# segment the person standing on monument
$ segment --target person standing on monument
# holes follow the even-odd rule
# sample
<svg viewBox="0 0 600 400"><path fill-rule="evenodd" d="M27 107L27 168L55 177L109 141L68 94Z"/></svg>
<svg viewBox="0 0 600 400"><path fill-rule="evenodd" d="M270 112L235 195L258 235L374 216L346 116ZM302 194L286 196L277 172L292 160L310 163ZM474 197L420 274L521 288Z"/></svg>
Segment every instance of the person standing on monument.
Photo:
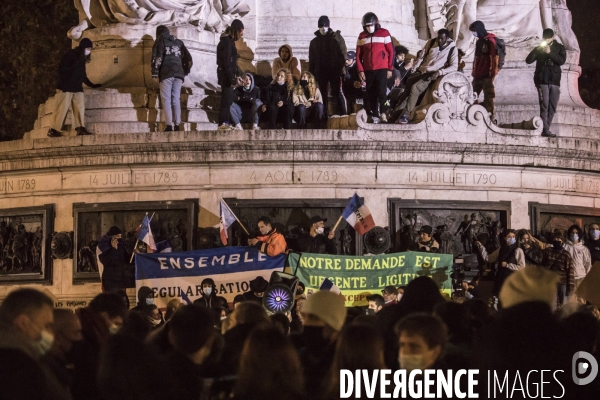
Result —
<svg viewBox="0 0 600 400"><path fill-rule="evenodd" d="M373 123L380 123L380 117L382 122L387 122L386 113L388 107L387 94L387 80L392 77L393 72L394 52L394 48L391 36L388 30L382 28L376 15L371 12L367 12L362 19L363 30L359 35L356 50L356 61L358 66L359 76L360 80L366 85L366 100L365 107L371 118Z"/></svg>
<svg viewBox="0 0 600 400"><path fill-rule="evenodd" d="M358 75L358 71L356 61L356 55L355 51L348 51L346 56L345 71L343 78L343 93L347 100L347 109L348 113L352 113L354 109L354 104L363 104L363 96L362 85Z"/></svg>
<svg viewBox="0 0 600 400"><path fill-rule="evenodd" d="M242 86L243 82L239 76L237 63L238 55L235 42L243 37L244 31L244 26L241 20L235 19L220 40L217 46L217 73L218 83L222 88L219 118L219 130L228 130L232 129L230 125L230 108L234 98L234 90L235 86Z"/></svg>
<svg viewBox="0 0 600 400"><path fill-rule="evenodd" d="M125 267L127 263L127 255L121 229L116 226L112 226L106 234L100 238L97 249L97 255L99 263L102 267L101 277L102 287L105 292L115 292L125 287Z"/></svg>
<svg viewBox="0 0 600 400"><path fill-rule="evenodd" d="M333 31L330 27L330 22L328 16L321 16L318 21L318 29L315 33L316 37L311 40L309 47L309 72L315 76L322 94L324 102L325 115L328 116L328 83L333 97L336 97L340 106L340 111L342 115L347 115L347 107L345 98L341 88L347 50L345 42L340 31Z"/></svg>
<svg viewBox="0 0 600 400"><path fill-rule="evenodd" d="M484 100L483 101L483 107L490 113L492 121L496 120L494 105L495 94L494 79L498 72L498 63L499 57L496 45L496 36L492 33L488 33L482 21L475 21L468 27L477 40L476 42L475 55L472 74L473 78L472 82L474 91L478 96L483 91Z"/></svg>
<svg viewBox="0 0 600 400"><path fill-rule="evenodd" d="M302 236L299 241L299 251L308 253L325 254L337 255L338 253L336 245L334 241L335 235L335 230L330 230L326 236L324 223L327 222L327 218L323 218L319 216L313 216L310 221L311 223L309 233Z"/></svg>
<svg viewBox="0 0 600 400"><path fill-rule="evenodd" d="M185 46L182 41L171 35L167 27L161 25L156 28L156 39L152 49L152 59L151 63L152 75L154 82L160 81L160 93L162 105L165 114L166 124L165 132L176 131L180 130L181 116L181 107L180 100L181 88L185 77L191 70L193 63L190 53Z"/></svg>
<svg viewBox="0 0 600 400"><path fill-rule="evenodd" d="M556 41L553 29L545 29L543 32L543 40L541 44L532 50L525 60L528 65L536 61L536 66L534 76L534 82L538 92L540 108L540 116L543 122L543 129L542 136L547 137L557 137L550 130L551 125L558 103L560 95L561 67L566 61L566 51L564 46Z"/></svg>
<svg viewBox="0 0 600 400"><path fill-rule="evenodd" d="M92 40L85 38L80 41L78 48L69 50L62 59L59 66L58 73L59 78L55 98L55 105L53 113L53 122L47 134L50 137L58 137L62 136L62 127L69 109L72 108L73 118L72 124L76 127L77 135L88 135L92 134L85 128L84 113L85 115L85 99L82 84L84 83L91 88L98 88L102 86L101 84L94 84L88 78L86 72L86 63L90 62L90 56L93 45Z"/></svg>

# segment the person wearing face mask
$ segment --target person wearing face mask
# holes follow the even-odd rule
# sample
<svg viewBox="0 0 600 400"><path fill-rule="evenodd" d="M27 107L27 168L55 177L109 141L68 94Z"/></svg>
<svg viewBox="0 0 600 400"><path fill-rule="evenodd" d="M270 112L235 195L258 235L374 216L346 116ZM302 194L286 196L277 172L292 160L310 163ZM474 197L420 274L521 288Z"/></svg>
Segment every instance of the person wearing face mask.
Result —
<svg viewBox="0 0 600 400"><path fill-rule="evenodd" d="M498 65L499 57L496 42L496 36L492 33L488 33L482 21L475 21L468 27L476 39L475 55L472 74L473 78L472 84L473 86L473 91L479 95L483 91L484 99L482 105L490 114L492 120L496 120L494 104L495 93L494 82L495 77L498 73Z"/></svg>
<svg viewBox="0 0 600 400"><path fill-rule="evenodd" d="M146 306L143 311L146 318L152 326L153 330L157 329L163 326L165 322L164 321L162 313L156 305L152 304Z"/></svg>
<svg viewBox="0 0 600 400"><path fill-rule="evenodd" d="M550 28L543 30L543 39L542 43L531 51L525 60L528 65L536 61L536 66L534 76L534 83L537 89L538 93L540 109L540 116L543 122L543 129L542 136L547 137L557 137L550 130L551 124L556 111L560 95L560 83L562 74L561 67L566 61L566 51L564 46L556 41L554 31Z"/></svg>
<svg viewBox="0 0 600 400"><path fill-rule="evenodd" d="M151 65L153 81L160 82L160 94L162 106L166 120L166 127L165 132L176 131L180 130L181 118L181 105L180 100L181 88L185 78L190 72L193 65L192 57L183 42L170 33L166 26L161 25L156 28L156 39L152 49L152 54Z"/></svg>
<svg viewBox="0 0 600 400"><path fill-rule="evenodd" d="M234 126L234 129L239 130L243 130L241 123L253 122L253 129L256 130L261 129L258 125L261 108L263 104L260 98L260 90L255 85L253 74L247 73L242 76L243 85L236 88L233 103L231 104L230 111L231 121Z"/></svg>
<svg viewBox="0 0 600 400"><path fill-rule="evenodd" d="M76 315L68 309L54 309L54 323L53 327L55 339L51 348L42 358L42 362L47 365L65 390L68 391L72 382L73 366L73 360L78 348L79 343L83 340L81 323Z"/></svg>
<svg viewBox="0 0 600 400"><path fill-rule="evenodd" d="M116 226L112 226L107 233L100 240L97 247L97 256L102 283L103 290L107 292L115 292L125 287L125 269L128 259L121 229Z"/></svg>
<svg viewBox="0 0 600 400"><path fill-rule="evenodd" d="M600 226L595 223L590 225L589 230L589 238L585 242L586 246L590 252L592 265L595 261L600 261Z"/></svg>
<svg viewBox="0 0 600 400"><path fill-rule="evenodd" d="M363 30L359 35L356 50L356 60L358 65L359 77L361 81L366 83L366 101L365 108L373 123L387 122L386 113L388 107L387 96L387 80L393 76L394 48L391 36L388 30L381 27L377 16L374 13L370 12L364 15L362 19Z"/></svg>
<svg viewBox="0 0 600 400"><path fill-rule="evenodd" d="M327 387L325 378L330 370L335 352L336 344L347 315L347 310L345 306L344 297L329 291L317 291L309 296L304 303L301 311L304 327L302 333L293 337L295 345L298 351L306 379L305 383L307 394L310 399L316 398Z"/></svg>
<svg viewBox="0 0 600 400"><path fill-rule="evenodd" d="M558 305L562 306L571 295L574 294L575 284L575 271L573 259L570 253L566 250L562 239L563 235L561 231L557 230L552 234L552 245L545 248L543 252L543 256L542 265L548 269L557 273L560 277L557 290L557 297Z"/></svg>
<svg viewBox="0 0 600 400"><path fill-rule="evenodd" d="M342 87L343 88L343 92L347 100L347 108L349 113L351 113L355 110L354 105L357 104L362 105L364 102L363 97L362 84L358 74L358 67L356 61L356 51L348 51L346 57L345 68Z"/></svg>
<svg viewBox="0 0 600 400"><path fill-rule="evenodd" d="M405 317L396 325L395 330L398 340L399 347L398 358L400 369L405 369L408 375L412 370L438 369L446 369L445 364L442 359L442 353L448 339L447 329L444 323L439 319L432 315L424 313L415 313ZM436 393L433 389L431 393Z"/></svg>
<svg viewBox="0 0 600 400"><path fill-rule="evenodd" d="M205 278L201 283L201 297L195 300L192 304L198 305L203 307L215 309L221 307L222 302L225 301L224 297L217 296L217 289L214 280L210 278Z"/></svg>
<svg viewBox="0 0 600 400"><path fill-rule="evenodd" d="M326 236L325 231L324 223L327 222L327 218L323 218L319 216L312 216L310 222L310 226L308 234L305 234L299 238L298 244L299 248L298 251L309 253L322 254L329 254L336 255L338 252L334 240L335 236L335 232L331 229Z"/></svg>
<svg viewBox="0 0 600 400"><path fill-rule="evenodd" d="M304 72L298 84L293 89L292 101L295 108L295 118L300 129L306 129L307 120L311 120L317 124L323 120L324 116L324 110L323 99L314 77L310 72Z"/></svg>
<svg viewBox="0 0 600 400"><path fill-rule="evenodd" d="M217 71L218 83L221 87L221 101L219 115L219 130L230 130L230 108L234 98L234 87L242 84L241 79L238 78L239 69L237 64L238 56L237 50L235 42L243 38L244 32L244 25L238 18L232 21L231 25L221 37L217 49Z"/></svg>
<svg viewBox="0 0 600 400"><path fill-rule="evenodd" d="M146 306L149 305L154 304L153 291L152 289L146 286L141 286L138 290L137 299L138 297L137 305L131 310L139 311L143 311Z"/></svg>
<svg viewBox="0 0 600 400"><path fill-rule="evenodd" d="M272 257L286 252L287 248L287 244L284 236L272 227L270 218L263 216L258 219L257 226L261 234L258 238L249 239L247 243L251 246L255 246L259 251Z"/></svg>
<svg viewBox="0 0 600 400"><path fill-rule="evenodd" d="M53 326L54 320L52 299L35 289L17 289L9 294L0 305L0 398L14 400L47 399L67 400L71 398L68 392L56 378L49 367L39 360L54 346L54 337Z"/></svg>
<svg viewBox="0 0 600 400"><path fill-rule="evenodd" d="M517 232L517 242L519 246L523 251L525 255L526 266L542 266L543 252L547 245L543 244L532 237L528 230L522 229Z"/></svg>
<svg viewBox="0 0 600 400"><path fill-rule="evenodd" d="M407 124L412 113L416 107L420 97L440 77L458 70L458 51L449 31L445 28L438 31L437 38L428 41L423 50L422 56L417 62L415 66L415 72L409 77L406 90L400 99L398 108L402 111L397 123Z"/></svg>
<svg viewBox="0 0 600 400"><path fill-rule="evenodd" d="M286 69L290 71L296 80L300 80L301 74L299 67L299 63L297 58L293 56L292 48L287 44L283 44L279 49L278 53L279 57L275 58L273 62L272 69L272 78L276 80L277 73L281 68Z"/></svg>
<svg viewBox="0 0 600 400"><path fill-rule="evenodd" d="M332 97L336 98L340 107L340 111L341 115L347 115L347 109L346 99L341 89L342 79L344 72L347 49L344 38L341 35L341 31L335 31L330 28L330 22L328 16L321 16L318 21L318 30L314 33L316 37L312 39L309 45L309 72L313 74L323 95L324 108L326 118L329 113L328 102L328 93L330 92Z"/></svg>
<svg viewBox="0 0 600 400"><path fill-rule="evenodd" d="M267 113L269 124L269 129L277 129L277 120L284 120L283 125L284 129L291 129L294 107L292 100L292 93L294 86L293 76L289 70L285 69L280 69L277 73L276 78L267 87L266 101L263 105L261 109L263 113Z"/></svg>
<svg viewBox="0 0 600 400"><path fill-rule="evenodd" d="M88 135L92 134L85 128L84 113L85 115L85 101L82 84L84 83L89 87L94 88L98 88L102 86L101 84L94 84L88 78L86 72L86 63L90 62L90 57L93 44L90 39L84 38L80 42L78 47L70 50L61 60L58 71L59 78L55 98L55 105L52 117L53 122L47 134L50 137L60 137L64 121L70 108L72 109L73 117L73 122L77 135Z"/></svg>
<svg viewBox="0 0 600 400"><path fill-rule="evenodd" d="M121 297L115 293L101 293L90 302L87 307L78 309L76 313L81 322L83 339L79 345L74 358L74 369L73 384L71 388L74 400L95 400L99 398L96 380L98 368L100 361L100 356L110 336L116 334L123 324L127 311L126 307Z"/></svg>
<svg viewBox="0 0 600 400"><path fill-rule="evenodd" d="M570 226L567 232L567 236L568 240L564 242L563 247L572 256L574 267L574 290L578 290L577 289L587 274L591 270L592 262L590 251L583 243L583 231L577 224Z"/></svg>
<svg viewBox="0 0 600 400"><path fill-rule="evenodd" d="M495 296L498 294L506 278L512 273L525 267L526 265L524 252L519 246L516 239L516 232L512 229L508 229L503 233L504 240L500 248L489 254L483 245L478 241L475 242L481 257L485 262L490 263L499 262L499 268L496 275L493 292Z"/></svg>

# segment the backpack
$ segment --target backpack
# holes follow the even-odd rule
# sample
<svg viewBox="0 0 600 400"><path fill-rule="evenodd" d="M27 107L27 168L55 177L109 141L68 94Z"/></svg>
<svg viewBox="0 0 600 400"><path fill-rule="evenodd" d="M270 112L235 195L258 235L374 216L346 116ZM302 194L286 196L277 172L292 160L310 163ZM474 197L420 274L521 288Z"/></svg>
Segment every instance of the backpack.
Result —
<svg viewBox="0 0 600 400"><path fill-rule="evenodd" d="M496 48L498 56L498 70L502 69L505 61L506 53L506 47L504 39L496 38L495 43L496 41Z"/></svg>

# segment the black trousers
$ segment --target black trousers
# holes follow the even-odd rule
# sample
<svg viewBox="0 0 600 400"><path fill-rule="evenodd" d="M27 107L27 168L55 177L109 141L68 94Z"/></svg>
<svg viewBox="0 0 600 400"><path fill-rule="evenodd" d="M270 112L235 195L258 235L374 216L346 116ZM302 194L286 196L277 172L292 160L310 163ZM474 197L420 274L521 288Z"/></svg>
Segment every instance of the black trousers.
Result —
<svg viewBox="0 0 600 400"><path fill-rule="evenodd" d="M325 112L325 116L328 116L328 91L327 89L329 84L331 92L332 97L336 97L340 107L341 115L347 115L347 108L346 99L342 90L341 86L342 82L342 78L340 74L334 74L336 75L324 76L318 76L317 81L323 100L324 108Z"/></svg>
<svg viewBox="0 0 600 400"><path fill-rule="evenodd" d="M292 120L294 112L294 108L293 103L289 102L279 107L275 104L269 104L266 112L268 116L269 120L269 129L277 129L277 121L283 121L283 125L284 129L292 129Z"/></svg>
<svg viewBox="0 0 600 400"><path fill-rule="evenodd" d="M234 96L234 88L229 84L222 87L221 99L218 124L220 125L226 122L229 123L230 121L230 108L232 104Z"/></svg>
<svg viewBox="0 0 600 400"><path fill-rule="evenodd" d="M387 88L387 76L388 70L384 69L378 69L380 70L369 71L365 71L366 85L366 102L365 107L370 116L379 117L380 113L384 113L388 109L386 92Z"/></svg>

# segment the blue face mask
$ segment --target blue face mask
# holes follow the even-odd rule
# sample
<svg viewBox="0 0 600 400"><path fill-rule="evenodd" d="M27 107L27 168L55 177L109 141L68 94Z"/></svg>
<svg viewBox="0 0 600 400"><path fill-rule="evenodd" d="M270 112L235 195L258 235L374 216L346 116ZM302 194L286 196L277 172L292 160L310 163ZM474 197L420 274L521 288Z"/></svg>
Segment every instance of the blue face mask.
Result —
<svg viewBox="0 0 600 400"><path fill-rule="evenodd" d="M478 38L478 36L477 32L472 32L472 33L475 38Z"/></svg>
<svg viewBox="0 0 600 400"><path fill-rule="evenodd" d="M600 230L595 229L591 231L591 236L593 240L598 240L600 237Z"/></svg>
<svg viewBox="0 0 600 400"><path fill-rule="evenodd" d="M515 244L516 242L516 238L508 238L506 241L509 246L511 246Z"/></svg>
<svg viewBox="0 0 600 400"><path fill-rule="evenodd" d="M574 233L570 235L570 238L572 242L576 242L580 239L579 238L578 234L577 234Z"/></svg>
<svg viewBox="0 0 600 400"><path fill-rule="evenodd" d="M154 303L154 299L152 297L148 297L147 299L146 297L146 304L149 305L153 305Z"/></svg>

